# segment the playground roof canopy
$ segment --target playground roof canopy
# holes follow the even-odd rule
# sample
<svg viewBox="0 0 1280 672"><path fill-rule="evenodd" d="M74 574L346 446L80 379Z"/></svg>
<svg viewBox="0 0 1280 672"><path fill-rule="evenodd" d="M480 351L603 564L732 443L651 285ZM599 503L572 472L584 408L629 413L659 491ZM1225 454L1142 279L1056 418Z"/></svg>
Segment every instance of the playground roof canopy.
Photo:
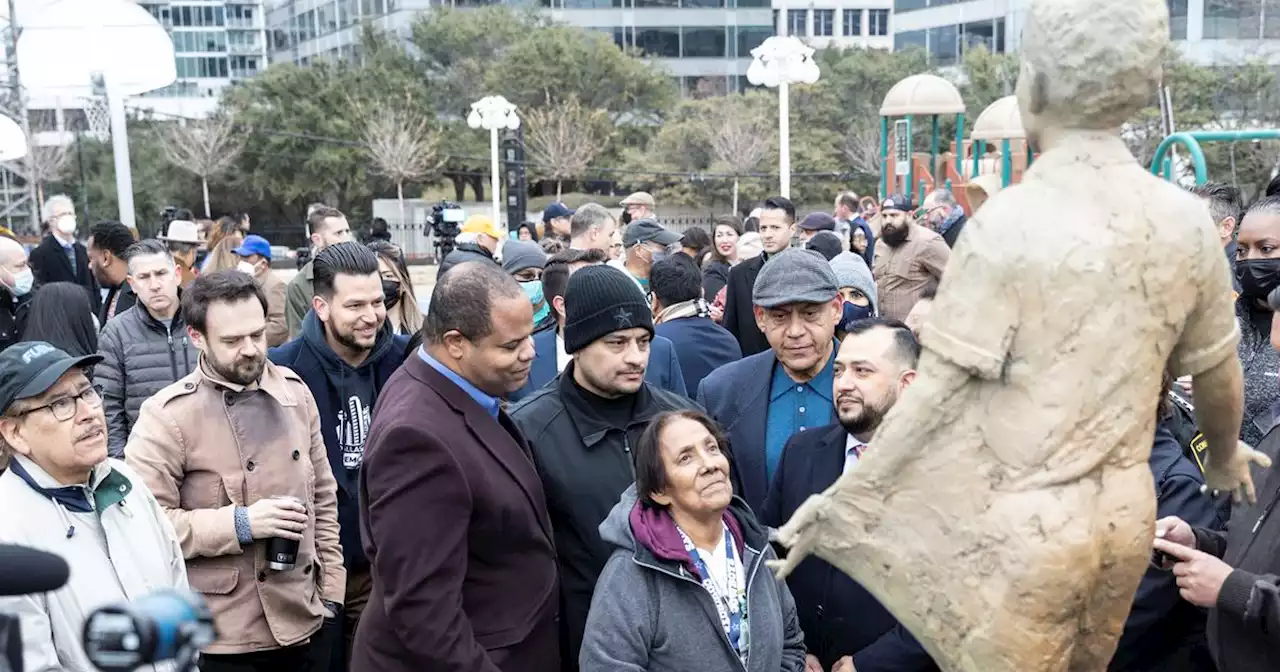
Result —
<svg viewBox="0 0 1280 672"><path fill-rule="evenodd" d="M960 114L965 112L965 104L957 88L950 82L938 76L930 74L919 74L905 78L892 87L885 97L880 110L880 117L890 117L912 115L937 115Z"/></svg>
<svg viewBox="0 0 1280 672"><path fill-rule="evenodd" d="M986 140L1025 139L1025 130L1022 124L1018 102L1016 96L1011 95L999 99L983 110L974 123L970 137L974 140Z"/></svg>

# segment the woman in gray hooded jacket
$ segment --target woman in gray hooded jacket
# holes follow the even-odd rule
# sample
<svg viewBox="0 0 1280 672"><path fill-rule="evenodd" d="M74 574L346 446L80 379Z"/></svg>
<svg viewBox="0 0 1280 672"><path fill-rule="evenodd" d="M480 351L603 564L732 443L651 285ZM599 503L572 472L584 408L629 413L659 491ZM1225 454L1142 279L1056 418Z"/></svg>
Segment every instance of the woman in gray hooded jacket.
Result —
<svg viewBox="0 0 1280 672"><path fill-rule="evenodd" d="M723 437L711 419L697 411L675 411L656 416L634 449L636 480L600 527L602 539L616 547L595 588L579 661L582 672L804 672L806 651L794 602L784 581L778 580L764 563L775 558L765 531L742 500L733 496Z"/></svg>

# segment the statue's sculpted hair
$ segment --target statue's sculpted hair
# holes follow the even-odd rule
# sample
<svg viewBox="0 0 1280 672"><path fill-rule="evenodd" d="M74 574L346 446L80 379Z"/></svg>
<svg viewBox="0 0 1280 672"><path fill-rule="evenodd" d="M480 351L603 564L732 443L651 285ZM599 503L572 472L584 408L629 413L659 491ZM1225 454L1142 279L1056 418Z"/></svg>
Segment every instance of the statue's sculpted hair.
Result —
<svg viewBox="0 0 1280 672"><path fill-rule="evenodd" d="M1031 0L1021 42L1023 63L1019 93L1023 108L1067 127L1094 130L1115 130L1151 101L1161 77L1163 57L1169 42L1169 15L1165 0ZM1038 104L1029 107L1028 95Z"/></svg>

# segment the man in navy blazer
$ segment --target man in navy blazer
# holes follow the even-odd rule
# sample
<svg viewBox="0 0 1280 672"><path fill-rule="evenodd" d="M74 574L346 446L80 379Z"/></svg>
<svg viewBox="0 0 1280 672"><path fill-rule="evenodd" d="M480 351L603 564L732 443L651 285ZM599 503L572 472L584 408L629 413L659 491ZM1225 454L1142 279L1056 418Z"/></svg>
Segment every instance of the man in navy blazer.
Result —
<svg viewBox="0 0 1280 672"><path fill-rule="evenodd" d="M724 429L734 455L733 470L740 475L747 504L756 512L763 505L770 481L791 436L830 424L834 418L832 399L832 369L835 351L835 329L842 315L842 306L837 279L827 259L812 250L790 249L776 255L761 269L753 290L755 318L770 344L770 349L722 367L706 377L698 388L697 400Z"/></svg>
<svg viewBox="0 0 1280 672"><path fill-rule="evenodd" d="M547 260L542 276L543 293L558 323L556 328L533 333L535 355L528 381L522 388L508 395L508 401L514 403L522 400L555 379L572 359L564 350L563 330L565 310L564 294L571 274L586 266L602 264L605 258L603 251L570 249L554 255ZM650 357L644 380L655 387L688 396L686 384L675 348L671 341L656 335L650 343Z"/></svg>
<svg viewBox="0 0 1280 672"><path fill-rule="evenodd" d="M810 496L823 492L845 472L854 468L882 419L913 380L920 347L910 330L897 320L869 319L857 322L840 345L835 361L833 391L839 423L797 434L788 442L759 519L772 528L783 525ZM787 580L797 608L810 661L829 671L842 659L860 672L923 672L937 669L925 650L865 588L823 560L811 557L802 562Z"/></svg>
<svg viewBox="0 0 1280 672"><path fill-rule="evenodd" d="M728 331L710 319L702 293L702 274L696 263L687 255L677 254L654 264L650 271L650 298L656 326L655 334L668 339L673 343L687 387L687 396L693 398L702 380L715 369L741 359L741 350L736 338Z"/></svg>

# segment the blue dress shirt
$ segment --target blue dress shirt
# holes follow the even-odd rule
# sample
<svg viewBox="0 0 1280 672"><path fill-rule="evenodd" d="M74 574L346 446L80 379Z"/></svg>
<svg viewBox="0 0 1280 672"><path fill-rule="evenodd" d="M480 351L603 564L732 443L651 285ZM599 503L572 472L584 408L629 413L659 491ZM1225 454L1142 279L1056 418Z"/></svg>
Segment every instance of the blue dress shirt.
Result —
<svg viewBox="0 0 1280 672"><path fill-rule="evenodd" d="M766 478L771 482L787 441L798 432L831 424L834 416L832 399L834 348L824 367L816 377L807 383L797 383L789 377L781 363L776 363L771 381L766 430Z"/></svg>
<svg viewBox="0 0 1280 672"><path fill-rule="evenodd" d="M428 354L424 347L420 347L419 354L422 360L459 387L470 396L495 419L499 416L500 400L496 397L491 396L476 387L471 383Z"/></svg>

